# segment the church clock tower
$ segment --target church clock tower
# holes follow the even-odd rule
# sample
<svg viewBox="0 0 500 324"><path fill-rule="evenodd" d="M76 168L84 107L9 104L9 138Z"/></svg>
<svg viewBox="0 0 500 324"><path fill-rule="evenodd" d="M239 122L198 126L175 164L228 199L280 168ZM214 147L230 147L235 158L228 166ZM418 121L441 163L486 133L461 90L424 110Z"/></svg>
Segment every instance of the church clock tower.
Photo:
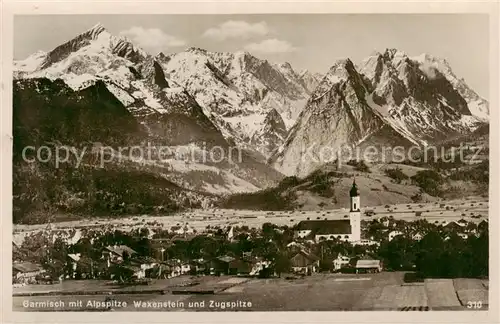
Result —
<svg viewBox="0 0 500 324"><path fill-rule="evenodd" d="M354 178L352 186L350 190L350 220L352 241L358 241L361 239L361 235L360 220L361 216L360 205L360 197L358 189Z"/></svg>

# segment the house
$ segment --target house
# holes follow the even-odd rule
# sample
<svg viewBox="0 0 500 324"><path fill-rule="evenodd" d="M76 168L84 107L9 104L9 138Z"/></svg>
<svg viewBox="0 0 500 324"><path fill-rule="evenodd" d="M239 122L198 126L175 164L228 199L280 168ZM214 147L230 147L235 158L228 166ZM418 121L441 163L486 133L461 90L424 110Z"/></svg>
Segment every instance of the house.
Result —
<svg viewBox="0 0 500 324"><path fill-rule="evenodd" d="M309 275L317 271L319 267L319 258L311 254L304 251L301 251L296 254L290 259L291 267L293 272L298 273Z"/></svg>
<svg viewBox="0 0 500 324"><path fill-rule="evenodd" d="M366 273L381 272L382 270L382 264L380 260L358 260L356 263L356 273Z"/></svg>
<svg viewBox="0 0 500 324"><path fill-rule="evenodd" d="M140 279L146 278L145 277L145 270L140 267L140 266L133 264L126 264L128 265L123 265L123 269L128 270L133 278Z"/></svg>
<svg viewBox="0 0 500 324"><path fill-rule="evenodd" d="M153 268L159 264L159 261L151 257L147 256L141 256L137 257L134 257L131 261L131 263L137 265L142 269L145 271Z"/></svg>
<svg viewBox="0 0 500 324"><path fill-rule="evenodd" d="M236 275L249 275L252 271L254 265L252 261L243 259L236 259L232 261L228 264L229 270L229 274Z"/></svg>
<svg viewBox="0 0 500 324"><path fill-rule="evenodd" d="M109 267L111 263L121 263L126 257L130 257L137 254L137 252L125 245L115 245L113 246L108 246L104 249L103 253L103 257L106 261L107 259L108 267Z"/></svg>
<svg viewBox="0 0 500 324"><path fill-rule="evenodd" d="M272 263L271 261L262 259L257 257L252 260L253 267L250 273L250 275L257 275L264 269L270 267Z"/></svg>
<svg viewBox="0 0 500 324"><path fill-rule="evenodd" d="M74 279L77 269L79 259L80 261L81 255L80 253L79 253L75 254L68 254L68 259L69 257L72 268L72 275L71 275Z"/></svg>
<svg viewBox="0 0 500 324"><path fill-rule="evenodd" d="M458 222L452 221L443 226L443 229L448 232L453 232L460 233L464 231L464 226L466 226Z"/></svg>
<svg viewBox="0 0 500 324"><path fill-rule="evenodd" d="M423 237L423 235L419 232L416 233L412 235L412 240L420 241Z"/></svg>
<svg viewBox="0 0 500 324"><path fill-rule="evenodd" d="M210 262L202 258L198 259L195 259L191 261L190 268L193 273L197 274L204 273L208 270Z"/></svg>
<svg viewBox="0 0 500 324"><path fill-rule="evenodd" d="M225 274L229 274L230 272L230 264L237 259L231 256L225 255L224 256L220 256L214 259L209 262L209 268L210 274L220 275Z"/></svg>
<svg viewBox="0 0 500 324"><path fill-rule="evenodd" d="M380 243L376 241L372 240L365 239L361 239L361 240L353 242L352 241L353 245L369 246L373 245L380 246Z"/></svg>
<svg viewBox="0 0 500 324"><path fill-rule="evenodd" d="M375 215L375 213L373 209L369 210L367 210L365 211L365 215L369 217Z"/></svg>
<svg viewBox="0 0 500 324"><path fill-rule="evenodd" d="M388 234L388 240L391 241L393 241L391 240L395 238L394 237L401 235L403 235L403 233L399 231L394 231L396 230L392 231Z"/></svg>
<svg viewBox="0 0 500 324"><path fill-rule="evenodd" d="M40 264L37 264L29 262L14 262L12 268L13 272L13 283L21 283L28 284L37 282L37 276L38 276L46 272L45 271Z"/></svg>
<svg viewBox="0 0 500 324"><path fill-rule="evenodd" d="M168 278L174 277L189 273L191 270L191 265L187 262L182 261L178 259L172 259L164 262L162 263L166 265L167 277Z"/></svg>
<svg viewBox="0 0 500 324"><path fill-rule="evenodd" d="M469 235L468 235L464 233L453 233L455 234L461 238L463 239L467 239ZM444 238L445 242L446 241L450 239L452 234L450 233L448 233Z"/></svg>
<svg viewBox="0 0 500 324"><path fill-rule="evenodd" d="M169 229L176 234L182 235L185 234L194 234L195 232L194 228L191 227L186 224L183 226L179 226L179 225L170 227L172 228Z"/></svg>
<svg viewBox="0 0 500 324"><path fill-rule="evenodd" d="M335 271L336 270L340 270L343 267L348 266L350 262L350 257L344 256L343 255L339 253L336 259L335 258L333 262Z"/></svg>
<svg viewBox="0 0 500 324"><path fill-rule="evenodd" d="M172 236L171 242L175 243L182 242L189 242L195 238L196 236L196 234L191 234L186 233L182 234L178 234L173 237Z"/></svg>
<svg viewBox="0 0 500 324"><path fill-rule="evenodd" d="M301 249L305 249L305 248L304 244L298 243L300 242L293 241L287 244L287 248L291 249L296 248L300 250Z"/></svg>
<svg viewBox="0 0 500 324"><path fill-rule="evenodd" d="M477 228L479 232L487 231L489 227L489 223L488 220L482 220L479 224L478 222Z"/></svg>
<svg viewBox="0 0 500 324"><path fill-rule="evenodd" d="M244 257L242 258L233 260L229 264L229 274L238 275L254 276L259 274L261 270L271 265L271 261L266 261L260 258L256 257L255 258L249 257Z"/></svg>
<svg viewBox="0 0 500 324"><path fill-rule="evenodd" d="M151 270L156 268L159 266L159 262L155 259L147 256L141 256L139 257L135 257L125 264L122 263L123 267L131 272L133 277L140 279L146 278L146 276L151 274Z"/></svg>

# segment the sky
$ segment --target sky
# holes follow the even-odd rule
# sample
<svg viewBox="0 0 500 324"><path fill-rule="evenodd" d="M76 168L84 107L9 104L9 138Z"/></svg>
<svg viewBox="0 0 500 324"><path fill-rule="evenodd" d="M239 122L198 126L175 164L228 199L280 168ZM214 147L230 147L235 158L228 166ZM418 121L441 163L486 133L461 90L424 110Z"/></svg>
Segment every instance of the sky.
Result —
<svg viewBox="0 0 500 324"><path fill-rule="evenodd" d="M337 59L348 58L357 63L375 51L383 52L387 48L395 48L413 56L425 53L447 59L457 77L463 77L470 86L483 97L488 98L489 91L489 24L487 15L471 14L285 14L225 15L28 15L16 16L14 22L14 59L22 59L39 50L49 51L100 22L111 34L127 36L136 44L152 54L178 52L192 46L214 51L248 51L260 58L278 63L289 62L295 70L307 69L313 72L325 73Z"/></svg>

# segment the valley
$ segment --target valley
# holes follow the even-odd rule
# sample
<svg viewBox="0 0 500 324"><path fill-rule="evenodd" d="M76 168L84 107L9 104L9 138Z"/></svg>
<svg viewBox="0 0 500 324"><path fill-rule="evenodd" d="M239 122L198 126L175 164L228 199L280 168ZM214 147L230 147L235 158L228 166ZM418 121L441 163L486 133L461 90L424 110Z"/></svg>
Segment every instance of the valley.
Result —
<svg viewBox="0 0 500 324"><path fill-rule="evenodd" d="M454 73L446 60L427 54L412 56L393 48L371 54L358 63L348 58L332 61L330 69L324 73L297 70L288 62L271 62L246 51L216 52L194 47L173 53L150 54L125 37L113 35L100 23L47 52L39 51L25 59L14 62L14 223L19 224L49 223L63 220L141 215L177 217L192 210L208 209L278 212L313 212L343 208L349 203L345 191L355 177L363 193L365 206L425 203L483 195L488 191L488 165L489 104ZM382 162L362 158L354 164L343 149L364 151L402 148L405 152L415 149L421 153L434 147L454 148L473 141L473 147L483 150L477 163L432 161L413 163L393 162L394 152L377 156ZM24 148L47 145L51 151L67 147L78 151L88 147L92 156L84 156L82 164L32 161L33 154L26 159ZM105 157L119 157L122 149L143 149L150 145L176 153L164 158L127 158L102 165L95 163ZM239 152L238 161L224 154L234 149ZM213 161L199 158L211 155Z"/></svg>
<svg viewBox="0 0 500 324"><path fill-rule="evenodd" d="M271 223L280 226L293 226L301 221L318 219L325 220L343 219L350 213L346 207L341 209L306 211L267 211L208 209L193 210L166 216L155 216L139 215L116 218L103 217L45 224L27 225L14 225L14 241L21 244L25 236L39 232L47 231L56 233L75 229L79 231L87 229L102 230L112 229L128 232L146 227L151 230L167 230L173 227L181 227L185 226L198 232L202 232L208 228L214 229L219 228L223 229L234 226L260 229L264 223ZM400 204L363 207L362 221L370 221L375 219L382 221L390 219L408 221L424 220L437 225L444 225L450 222L464 220L468 222L479 223L484 220L488 220L488 198L473 196L462 199L421 203ZM366 216L367 210L372 216Z"/></svg>

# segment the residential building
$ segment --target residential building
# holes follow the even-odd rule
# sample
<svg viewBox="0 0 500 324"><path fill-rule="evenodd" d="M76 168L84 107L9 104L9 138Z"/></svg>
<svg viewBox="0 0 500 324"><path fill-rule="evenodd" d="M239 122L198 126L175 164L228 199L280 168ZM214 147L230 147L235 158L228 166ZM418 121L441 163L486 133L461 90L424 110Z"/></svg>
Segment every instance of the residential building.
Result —
<svg viewBox="0 0 500 324"><path fill-rule="evenodd" d="M365 272L366 273L381 272L382 270L382 262L379 260L358 260L356 263L356 273L361 273Z"/></svg>
<svg viewBox="0 0 500 324"><path fill-rule="evenodd" d="M335 271L336 270L339 270L344 267L349 265L350 261L350 257L346 256L343 256L343 255L339 253L336 259L335 258L333 262Z"/></svg>
<svg viewBox="0 0 500 324"><path fill-rule="evenodd" d="M73 277L74 278L76 274L78 266L78 263L81 258L81 254L79 253L75 254L68 254L69 259L71 260L72 272L71 277Z"/></svg>
<svg viewBox="0 0 500 324"><path fill-rule="evenodd" d="M464 231L465 231L465 224L462 224L458 222L452 221L443 226L443 228L444 230L450 232L460 233Z"/></svg>
<svg viewBox="0 0 500 324"><path fill-rule="evenodd" d="M388 240L391 241L397 236L402 235L403 235L403 232L394 230L395 231L391 231L388 235Z"/></svg>
<svg viewBox="0 0 500 324"><path fill-rule="evenodd" d="M125 256L131 257L137 254L137 252L125 245L115 245L113 246L108 246L104 249L103 254L103 258L107 261L108 267L113 263L121 263L124 259Z"/></svg>
<svg viewBox="0 0 500 324"><path fill-rule="evenodd" d="M420 241L423 237L424 235L422 233L418 232L412 235L412 240Z"/></svg>
<svg viewBox="0 0 500 324"><path fill-rule="evenodd" d="M317 271L319 267L319 258L311 254L304 251L300 251L290 259L292 271L298 273L309 275Z"/></svg>
<svg viewBox="0 0 500 324"><path fill-rule="evenodd" d="M25 284L36 283L37 279L36 277L46 272L45 271L40 264L37 264L29 262L14 262L12 268L13 272L13 283L21 283Z"/></svg>
<svg viewBox="0 0 500 324"><path fill-rule="evenodd" d="M183 225L185 226L176 225L178 226L172 226L170 230L175 233L180 235L189 234L194 234L195 232L194 228L193 228L187 224Z"/></svg>

